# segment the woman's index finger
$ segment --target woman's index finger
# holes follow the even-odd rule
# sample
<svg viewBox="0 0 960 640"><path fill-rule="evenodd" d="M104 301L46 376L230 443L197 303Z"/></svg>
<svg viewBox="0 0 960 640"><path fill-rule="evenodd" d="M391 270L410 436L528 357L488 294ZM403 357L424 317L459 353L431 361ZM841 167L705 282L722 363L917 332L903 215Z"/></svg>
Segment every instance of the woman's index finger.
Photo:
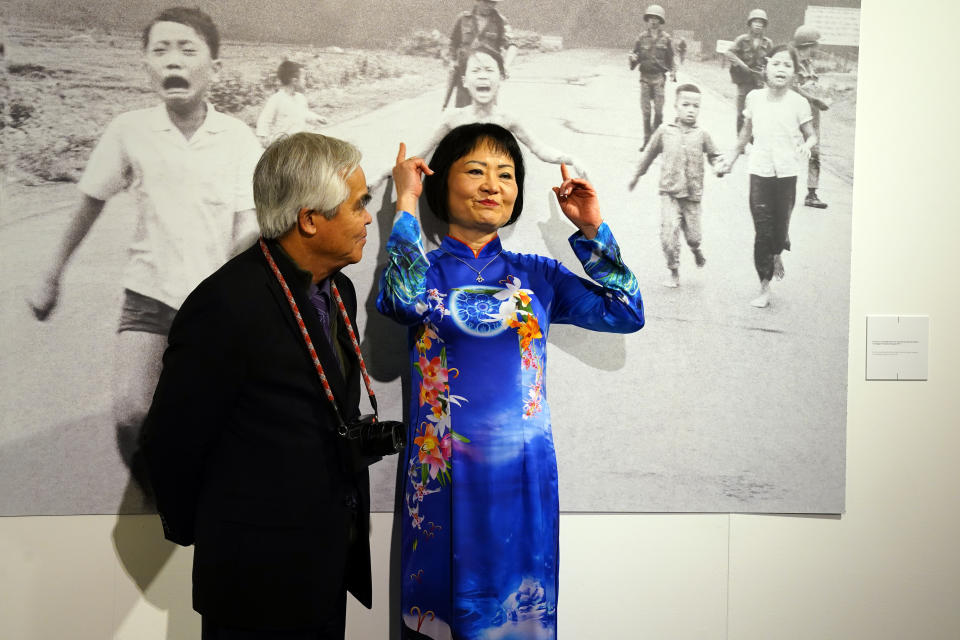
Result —
<svg viewBox="0 0 960 640"><path fill-rule="evenodd" d="M406 147L404 142L400 142L399 149L396 164L400 164L404 161L406 154Z"/></svg>
<svg viewBox="0 0 960 640"><path fill-rule="evenodd" d="M565 183L565 181L569 180L569 174L565 163L561 163L560 167L562 179Z"/></svg>

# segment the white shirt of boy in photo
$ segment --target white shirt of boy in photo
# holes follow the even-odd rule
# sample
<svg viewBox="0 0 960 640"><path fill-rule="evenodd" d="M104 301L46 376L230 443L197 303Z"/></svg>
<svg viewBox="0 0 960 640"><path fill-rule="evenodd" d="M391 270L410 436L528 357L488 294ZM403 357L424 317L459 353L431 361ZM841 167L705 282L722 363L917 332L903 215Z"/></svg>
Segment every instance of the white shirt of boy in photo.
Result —
<svg viewBox="0 0 960 640"><path fill-rule="evenodd" d="M258 118L256 132L257 136L264 140L269 144L282 135L292 135L300 132L309 131L307 123L310 112L306 97L303 93L296 92L291 94L281 88L272 96L268 100Z"/></svg>
<svg viewBox="0 0 960 640"><path fill-rule="evenodd" d="M122 280L123 287L177 308L198 284L244 247L235 246L236 240L256 238L258 227L253 210L252 175L263 149L249 127L238 119L218 112L208 103L205 121L188 141L171 121L163 104L151 108L123 113L110 123L92 153L78 187L81 192L93 198L105 200L122 191L129 190L134 197L138 219ZM245 212L243 219L237 220L238 212Z"/></svg>
<svg viewBox="0 0 960 640"><path fill-rule="evenodd" d="M766 177L786 177L797 176L801 169L801 158L796 150L804 141L800 126L813 119L808 100L793 91L786 92L780 100L771 100L768 88L753 90L746 97L744 115L752 120L753 146L749 155L748 169L750 174ZM802 166L806 168L806 158L802 158Z"/></svg>

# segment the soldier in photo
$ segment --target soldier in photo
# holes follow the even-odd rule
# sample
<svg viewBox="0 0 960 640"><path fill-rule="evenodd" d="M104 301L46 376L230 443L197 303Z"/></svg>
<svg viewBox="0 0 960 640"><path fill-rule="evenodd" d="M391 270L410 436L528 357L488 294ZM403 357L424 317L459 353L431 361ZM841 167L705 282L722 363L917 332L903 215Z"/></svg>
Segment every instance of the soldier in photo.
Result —
<svg viewBox="0 0 960 640"><path fill-rule="evenodd" d="M812 123L817 139L821 140L820 113L829 109L828 99L824 94L814 67L813 60L820 38L820 32L812 26L802 25L794 32L793 43L799 60L794 89L809 101L813 118ZM807 192L804 202L805 206L824 210L829 206L817 196L820 170L820 142L812 147L810 157L808 161Z"/></svg>
<svg viewBox="0 0 960 640"><path fill-rule="evenodd" d="M506 20L496 7L499 0L475 0L473 9L460 14L451 33L448 58L451 66L447 90L442 108L446 108L451 96L455 93L455 107L462 107L470 104L472 98L462 82L467 61L472 51L482 45L499 53L503 60L502 77L507 77L511 63L517 52L516 46L510 41L510 29Z"/></svg>
<svg viewBox="0 0 960 640"><path fill-rule="evenodd" d="M743 111L747 94L751 91L764 86L763 72L765 61L773 47L773 41L764 35L768 20L766 12L761 9L754 9L749 13L747 21L749 32L741 35L735 39L725 55L730 64L730 78L737 87L737 113L736 126L738 135L743 125L744 119Z"/></svg>
<svg viewBox="0 0 960 640"><path fill-rule="evenodd" d="M640 149L645 148L652 134L662 124L662 116L666 75L670 74L672 80L676 81L673 45L669 34L662 29L665 22L665 11L660 5L653 4L648 6L644 14L644 21L648 28L639 35L629 59L631 70L639 67L641 93L640 97L644 128L644 142Z"/></svg>

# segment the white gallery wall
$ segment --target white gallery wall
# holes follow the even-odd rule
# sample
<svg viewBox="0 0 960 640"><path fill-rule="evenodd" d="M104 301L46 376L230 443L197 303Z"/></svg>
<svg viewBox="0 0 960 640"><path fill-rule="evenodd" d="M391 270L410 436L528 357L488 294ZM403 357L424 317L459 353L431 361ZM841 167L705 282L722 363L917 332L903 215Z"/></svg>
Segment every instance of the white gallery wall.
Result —
<svg viewBox="0 0 960 640"><path fill-rule="evenodd" d="M718 639L960 639L960 402L960 284L960 211L956 186L960 178L956 27L960 22L960 7L946 0L925 0L907 5L889 0L864 2L862 19L851 286L846 512L842 517L804 517L722 514L563 515L561 519L561 589L559 629L562 640L589 638ZM0 638L13 640L86 639L179 640L199 637L199 619L190 606L190 551L162 542L158 519L148 516L0 517ZM865 315L873 313L930 315L929 382L865 382ZM371 612L351 604L347 636L353 640L387 638L390 515L373 515L375 607Z"/></svg>

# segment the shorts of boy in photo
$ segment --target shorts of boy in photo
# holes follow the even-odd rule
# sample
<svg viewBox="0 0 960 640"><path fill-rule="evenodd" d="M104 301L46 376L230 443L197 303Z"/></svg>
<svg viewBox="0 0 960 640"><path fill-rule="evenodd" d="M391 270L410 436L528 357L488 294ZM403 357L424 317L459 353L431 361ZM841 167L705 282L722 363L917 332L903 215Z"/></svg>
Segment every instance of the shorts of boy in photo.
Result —
<svg viewBox="0 0 960 640"><path fill-rule="evenodd" d="M117 333L127 332L125 331L150 333L167 337L177 310L155 299L125 288Z"/></svg>
<svg viewBox="0 0 960 640"><path fill-rule="evenodd" d="M661 244L668 268L672 271L678 270L680 262L680 243L679 236L682 229L687 246L696 254L702 241L701 210L701 201L684 198L678 198L668 194L661 194L661 219L660 236Z"/></svg>
<svg viewBox="0 0 960 640"><path fill-rule="evenodd" d="M754 253L755 268L761 281L771 281L774 274L774 257L791 248L789 236L789 224L796 197L797 176L781 177L768 177L750 174L749 202L755 230Z"/></svg>

